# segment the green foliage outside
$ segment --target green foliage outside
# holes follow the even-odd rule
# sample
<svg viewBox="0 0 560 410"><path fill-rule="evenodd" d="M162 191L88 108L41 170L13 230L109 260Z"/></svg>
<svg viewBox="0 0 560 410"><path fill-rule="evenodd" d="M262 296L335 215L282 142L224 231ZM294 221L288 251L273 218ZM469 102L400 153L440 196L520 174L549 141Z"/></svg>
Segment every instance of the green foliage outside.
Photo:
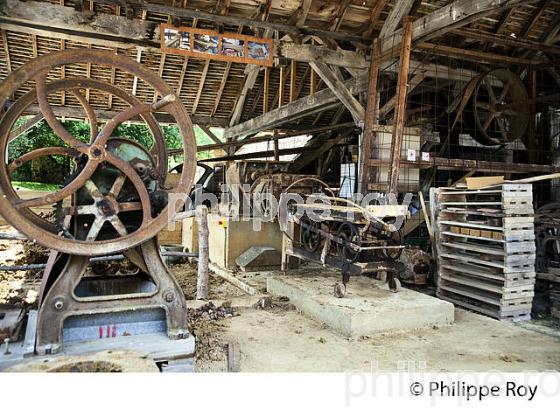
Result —
<svg viewBox="0 0 560 410"><path fill-rule="evenodd" d="M8 160L11 161L32 150L44 147L61 146L67 146L51 129L45 121L42 121L24 135L14 140L9 144L8 153ZM151 134L147 126L136 124L122 124L117 127L112 137L121 137L133 140L148 148L153 144ZM33 170L32 163L28 162L12 174L12 181L38 181L44 183L61 183L50 176L41 171ZM85 142L89 141L90 128L88 123L80 121L67 121L62 124L72 135ZM182 148L182 138L177 126L163 126L163 130L166 143L168 149ZM53 156L47 161L54 161L54 163L49 162L46 167L64 170L69 168L71 163L70 158L63 156ZM195 134L197 145L206 145L214 143L199 127L195 127ZM169 157L169 169L183 162L182 155L174 155ZM28 118L21 118L14 124L14 129L26 122ZM198 154L198 159L211 157L209 152L202 152ZM222 138L222 130L216 130L216 135Z"/></svg>

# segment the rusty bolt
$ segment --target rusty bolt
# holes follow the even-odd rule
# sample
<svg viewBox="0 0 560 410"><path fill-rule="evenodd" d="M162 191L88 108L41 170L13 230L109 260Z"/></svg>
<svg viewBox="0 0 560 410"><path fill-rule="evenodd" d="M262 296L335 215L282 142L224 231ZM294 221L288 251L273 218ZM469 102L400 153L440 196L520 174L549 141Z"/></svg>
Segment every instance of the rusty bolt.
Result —
<svg viewBox="0 0 560 410"><path fill-rule="evenodd" d="M175 298L175 296L173 292L171 291L166 291L163 296L165 301L169 303L171 303Z"/></svg>

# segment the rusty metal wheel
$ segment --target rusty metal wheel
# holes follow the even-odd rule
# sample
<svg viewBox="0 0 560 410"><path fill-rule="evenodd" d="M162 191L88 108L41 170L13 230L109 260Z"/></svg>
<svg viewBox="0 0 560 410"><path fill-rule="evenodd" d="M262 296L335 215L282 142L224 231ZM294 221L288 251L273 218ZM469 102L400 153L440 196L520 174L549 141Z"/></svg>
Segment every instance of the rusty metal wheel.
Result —
<svg viewBox="0 0 560 410"><path fill-rule="evenodd" d="M486 145L502 144L517 140L523 136L529 120L528 107L528 96L524 85L517 75L505 69L496 69L482 75L473 80L476 84L472 96L472 109L477 130L472 136L479 142Z"/></svg>
<svg viewBox="0 0 560 410"><path fill-rule="evenodd" d="M269 218L274 210L274 204L270 201L275 201L270 197L274 197L274 181L270 175L263 175L255 180L250 189L249 196L251 199L251 207L255 216Z"/></svg>
<svg viewBox="0 0 560 410"><path fill-rule="evenodd" d="M34 59L9 76L0 86L0 106L6 105L12 96L22 95L22 90L32 89L13 102L0 121L0 152L5 159L14 124L31 105L38 105L40 113L54 132L64 143L62 147L44 147L27 153L8 164L4 163L0 166L0 212L5 219L23 234L45 246L66 253L81 255L98 255L122 251L138 245L155 236L167 224L171 214L182 206L192 186L196 167L196 145L191 122L185 109L170 87L153 72L127 57L104 51L72 49L53 53ZM43 156L68 155L76 159L75 171L69 173L66 183L57 191L35 198L22 198L12 186L11 173L26 162ZM107 66L136 78L152 88L155 95L161 97L151 104L143 103L134 96L111 84L88 78L72 78L47 82L54 77L61 66L89 64L95 67ZM161 129L153 114L161 110L173 116L183 137L185 164L178 185L171 191L164 189L163 182L167 173L167 152ZM61 91L72 94L82 106L90 124L90 141L83 141L71 134L57 118L52 106L52 94ZM117 114L99 129L95 109L88 100L83 90L107 94L124 102L125 109ZM118 124L141 117L150 130L153 138L152 146L146 149L131 141L112 138ZM66 217L64 229L46 220L31 208L50 206L61 203ZM96 215L86 235L79 236L71 229L70 220L86 213ZM118 215L127 212L141 213L136 227L127 226ZM104 189L100 189L99 175L103 171L114 176ZM98 236L104 223L112 225L113 235ZM171 205L166 204L170 193L176 193L181 199L174 197ZM85 195L91 203L78 200ZM161 205L154 207L154 201Z"/></svg>
<svg viewBox="0 0 560 410"><path fill-rule="evenodd" d="M360 255L360 251L358 249L361 245L361 236L358 227L353 223L345 221L340 226L336 235L338 239L342 240L342 244L337 244L338 252L339 256L348 262L353 263L357 261Z"/></svg>

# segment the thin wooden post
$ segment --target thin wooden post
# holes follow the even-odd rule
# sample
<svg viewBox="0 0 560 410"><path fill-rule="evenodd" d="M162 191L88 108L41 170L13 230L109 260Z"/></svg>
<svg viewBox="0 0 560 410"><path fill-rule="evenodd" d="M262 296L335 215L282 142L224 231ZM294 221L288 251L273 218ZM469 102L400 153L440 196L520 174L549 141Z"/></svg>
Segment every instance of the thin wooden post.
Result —
<svg viewBox="0 0 560 410"><path fill-rule="evenodd" d="M380 50L377 38L372 45L372 51L368 89L366 111L364 125L363 139L361 153L361 158L359 174L360 178L359 192L365 195L368 191L368 184L370 180L370 173L371 167L368 162L372 157L372 147L374 146L376 136L373 130L373 126L378 123L378 103L377 92L378 84L379 64Z"/></svg>
<svg viewBox="0 0 560 410"><path fill-rule="evenodd" d="M276 130L274 130L273 139L274 159L275 161L279 161L280 159L279 148L278 131Z"/></svg>
<svg viewBox="0 0 560 410"><path fill-rule="evenodd" d="M296 100L296 86L297 68L297 64L295 60L291 60L290 71L290 90L289 101L290 103Z"/></svg>
<svg viewBox="0 0 560 410"><path fill-rule="evenodd" d="M537 143L536 142L535 122L536 108L537 86L537 71L530 67L529 72L529 81L531 97L529 111L528 138L528 146L529 162L532 163L536 162L537 157L536 152Z"/></svg>
<svg viewBox="0 0 560 410"><path fill-rule="evenodd" d="M269 111L269 97L270 77L270 68L266 67L265 69L264 76L264 86L263 107L263 113L265 113Z"/></svg>
<svg viewBox="0 0 560 410"><path fill-rule="evenodd" d="M407 82L409 70L412 32L412 22L408 17L404 23L402 47L400 55L397 88L397 101L395 109L395 117L393 133L393 137L391 143L391 148L390 165L388 173L388 193L398 194L398 184L399 170L401 155L401 148L403 139L406 108L407 86Z"/></svg>
<svg viewBox="0 0 560 410"><path fill-rule="evenodd" d="M208 268L209 256L208 237L209 233L207 220L208 210L206 206L202 205L196 208L195 216L198 227L198 239L199 243L198 262L197 291L196 299L208 299L208 291L209 273Z"/></svg>
<svg viewBox="0 0 560 410"><path fill-rule="evenodd" d="M285 72L285 68L284 66L280 66L279 89L278 92L279 97L278 106L279 107L283 106L284 96L284 90Z"/></svg>

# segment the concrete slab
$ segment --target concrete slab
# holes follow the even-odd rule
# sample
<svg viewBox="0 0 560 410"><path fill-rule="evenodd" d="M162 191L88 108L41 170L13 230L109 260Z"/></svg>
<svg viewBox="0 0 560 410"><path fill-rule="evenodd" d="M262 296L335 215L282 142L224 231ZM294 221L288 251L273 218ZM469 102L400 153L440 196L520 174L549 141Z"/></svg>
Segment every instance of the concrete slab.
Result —
<svg viewBox="0 0 560 410"><path fill-rule="evenodd" d="M352 277L345 298L334 298L333 293L333 286L338 277L334 276L299 276L287 275L267 278L267 291L275 295L288 297L294 306L313 319L327 325L336 331L348 337L356 337L376 334L381 332L417 329L451 324L454 320L454 307L451 303L408 289L402 289L396 293L390 292L385 283L364 277Z"/></svg>

